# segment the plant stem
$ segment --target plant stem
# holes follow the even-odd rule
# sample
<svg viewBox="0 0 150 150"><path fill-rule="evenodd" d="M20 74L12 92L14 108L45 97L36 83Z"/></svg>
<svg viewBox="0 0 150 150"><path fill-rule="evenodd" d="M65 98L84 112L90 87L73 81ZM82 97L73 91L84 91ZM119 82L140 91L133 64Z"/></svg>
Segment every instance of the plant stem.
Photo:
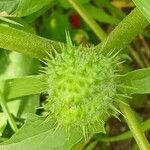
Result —
<svg viewBox="0 0 150 150"><path fill-rule="evenodd" d="M99 142L100 141L107 142L113 142L126 140L132 138L133 136L130 130L128 131L127 131L121 134L114 136L109 136L103 137L105 136L101 137L98 137ZM141 123L140 124L142 131L144 132L150 129L150 119L147 120Z"/></svg>
<svg viewBox="0 0 150 150"><path fill-rule="evenodd" d="M96 22L84 8L77 0L68 0L68 1L72 6L80 15L89 26L94 32L101 41L105 39L107 36L103 30Z"/></svg>
<svg viewBox="0 0 150 150"><path fill-rule="evenodd" d="M25 32L11 27L7 27L3 25L0 25L0 48L2 48L10 50L19 52L30 56L31 57L40 58L40 59L46 56L47 56L47 51L51 53L54 47L58 52L62 43L57 42L44 38L40 37L36 35ZM102 42L102 43L95 47L95 49L99 49L103 46L104 52L107 53L112 50L114 49L119 50L126 47L132 40L135 36L139 34L148 24L148 22L138 9L137 8L132 11L132 13L127 16L114 30L108 37L107 39Z"/></svg>
<svg viewBox="0 0 150 150"><path fill-rule="evenodd" d="M28 55L31 57L42 58L46 56L47 56L47 52L52 52L53 48L54 48L58 51L59 51L60 45L60 43L44 38L41 37L36 35L25 32L21 30L16 29L11 27L3 26L5 25L0 25L0 48L2 48L14 51Z"/></svg>
<svg viewBox="0 0 150 150"><path fill-rule="evenodd" d="M145 66L143 62L140 58L138 53L130 46L129 45L128 49L131 55L135 60L140 67L142 68L146 67Z"/></svg>
<svg viewBox="0 0 150 150"><path fill-rule="evenodd" d="M124 115L124 116L129 127L138 145L141 150L150 150L150 146L143 132L140 127L140 125L136 118L135 117L134 113L130 107L129 105L126 105L122 103L119 103L120 110L121 110Z"/></svg>
<svg viewBox="0 0 150 150"><path fill-rule="evenodd" d="M8 117L8 121L13 130L16 132L18 129L14 120L11 114L6 102L4 97L1 91L0 92L0 103L2 108L4 112L7 116Z"/></svg>
<svg viewBox="0 0 150 150"><path fill-rule="evenodd" d="M126 17L123 20L110 34L102 43L95 47L96 49L100 49L103 48L103 53L106 54L113 50L114 50L114 54L115 53L120 50L125 48L134 38L137 35L142 32L142 30L150 23L147 20L140 11L136 8Z"/></svg>

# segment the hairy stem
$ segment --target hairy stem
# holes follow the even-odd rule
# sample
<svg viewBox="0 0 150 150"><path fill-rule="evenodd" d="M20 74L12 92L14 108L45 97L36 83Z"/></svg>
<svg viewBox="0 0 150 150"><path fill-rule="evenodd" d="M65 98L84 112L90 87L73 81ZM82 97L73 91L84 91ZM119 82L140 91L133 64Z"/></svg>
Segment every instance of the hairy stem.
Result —
<svg viewBox="0 0 150 150"><path fill-rule="evenodd" d="M40 58L40 59L46 56L47 56L47 52L51 52L53 49L54 48L59 51L60 44L59 42L55 42L51 40L32 34L10 27L4 26L5 25L0 25L0 48L2 48L14 51L28 55L31 57Z"/></svg>
<svg viewBox="0 0 150 150"><path fill-rule="evenodd" d="M101 41L105 39L107 36L103 30L95 21L90 15L78 1L74 0L68 0L69 2L72 6L80 15L89 26L94 32L96 35Z"/></svg>
<svg viewBox="0 0 150 150"><path fill-rule="evenodd" d="M143 132L140 127L140 125L136 118L135 117L134 113L131 109L129 105L126 105L122 103L119 104L120 109L124 115L124 116L129 127L138 145L141 150L149 150L150 148L150 146Z"/></svg>
<svg viewBox="0 0 150 150"><path fill-rule="evenodd" d="M96 46L98 47L95 47L99 49L103 48L103 53L106 54L113 50L114 50L114 53L120 50L125 48L134 38L137 35L142 32L142 30L150 23L147 20L140 11L136 8L124 19L123 20L110 34L103 42Z"/></svg>
<svg viewBox="0 0 150 150"><path fill-rule="evenodd" d="M59 42L55 42L51 40L37 36L38 35L31 34L11 27L7 27L3 25L0 25L0 48L2 48L19 52L30 56L31 57L40 58L40 59L46 56L47 56L47 51L50 52L52 51L52 47L59 51L60 47L60 43ZM100 49L102 46L103 48L104 53L108 53L110 51L114 49L117 51L121 49L126 47L134 38L137 35L148 25L148 22L138 9L137 8L132 11L132 13L127 16L114 30L108 37L108 38L101 43L96 48Z"/></svg>

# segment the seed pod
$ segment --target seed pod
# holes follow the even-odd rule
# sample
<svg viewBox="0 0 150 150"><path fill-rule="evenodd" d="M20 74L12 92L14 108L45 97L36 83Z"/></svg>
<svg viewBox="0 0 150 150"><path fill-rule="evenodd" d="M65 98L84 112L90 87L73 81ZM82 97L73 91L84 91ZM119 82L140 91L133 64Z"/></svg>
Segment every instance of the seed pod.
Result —
<svg viewBox="0 0 150 150"><path fill-rule="evenodd" d="M46 59L47 67L45 67L45 72L48 76L45 82L49 85L47 103L45 108L50 111L50 114L54 116L57 120L59 125L65 126L69 128L77 128L82 129L84 134L91 132L95 132L95 130L98 126L103 128L105 120L107 119L109 114L113 114L118 110L113 106L114 102L117 98L117 86L115 69L116 67L114 62L116 58L113 54L113 56L105 56L91 48L88 52L85 47L81 46L77 47L73 46L71 40L69 36L67 36L67 46L61 47L61 53L55 52L55 57L49 54L50 58Z"/></svg>

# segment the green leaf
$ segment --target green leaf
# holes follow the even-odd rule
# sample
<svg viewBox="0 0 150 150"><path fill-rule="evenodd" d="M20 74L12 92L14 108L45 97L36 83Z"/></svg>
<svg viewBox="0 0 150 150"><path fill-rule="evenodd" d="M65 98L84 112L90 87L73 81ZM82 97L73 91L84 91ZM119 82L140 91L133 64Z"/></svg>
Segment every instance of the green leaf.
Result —
<svg viewBox="0 0 150 150"><path fill-rule="evenodd" d="M8 64L9 64L8 61L7 55L5 51L2 49L0 49L0 69L1 67L0 71L0 75L5 72L6 69Z"/></svg>
<svg viewBox="0 0 150 150"><path fill-rule="evenodd" d="M5 64L6 62L7 66L5 70L1 75L0 73L0 80L4 79L15 78L21 76L29 75L33 74L37 74L38 70L37 72L39 66L39 62L35 59L30 58L24 55L14 52L9 53L5 52L4 51L4 55L2 52L3 57L7 57L5 59ZM2 62L1 64L0 62L0 66L3 66Z"/></svg>
<svg viewBox="0 0 150 150"><path fill-rule="evenodd" d="M38 18L41 16L43 15L41 14L43 14L47 11L53 7L54 7L54 6L56 3L56 1L53 1L51 5L47 5L41 9L35 12L30 15L23 17L23 20L27 23L31 24L33 22ZM45 16L44 14L43 16Z"/></svg>
<svg viewBox="0 0 150 150"><path fill-rule="evenodd" d="M86 8L84 9L88 10L89 14L95 19L100 22L108 23L117 25L120 21L120 20L107 14L102 8L98 8L90 4L87 4L83 6Z"/></svg>
<svg viewBox="0 0 150 150"><path fill-rule="evenodd" d="M71 6L67 0L58 0L63 7L66 8L66 9L71 7ZM89 3L90 0L76 0L81 4Z"/></svg>
<svg viewBox="0 0 150 150"><path fill-rule="evenodd" d="M8 53L3 50L5 52L5 56L2 52L3 56L3 58L6 58L3 61L3 63L1 61L0 66L3 66L4 63L5 65L6 63L5 69L0 75L0 81L2 80L6 80L11 78L15 78L27 75L36 74L38 69L37 69L39 65L39 62L36 60L23 55L15 52ZM27 111L27 106L29 107L33 106L32 107L34 111L36 107L37 107L39 102L39 98L37 97L33 97L31 98L35 100L33 101L29 101L30 97L27 98L27 97L22 100L23 99L18 99L10 103L8 103L9 108L12 114L13 113L16 117L19 109L23 102L24 106L22 109L22 113L25 108ZM5 91L5 87L6 89L7 87L0 83L0 87L2 91ZM7 93L9 93L8 90Z"/></svg>
<svg viewBox="0 0 150 150"><path fill-rule="evenodd" d="M133 1L142 13L148 20L150 23L150 1L148 0L133 0Z"/></svg>
<svg viewBox="0 0 150 150"><path fill-rule="evenodd" d="M33 97L31 98L35 100L34 101L30 101L27 98L27 96L23 102L22 99L18 99L14 101L10 102L6 104L6 98L4 95L6 86L4 84L3 80L6 80L10 78L15 78L26 75L32 74L36 74L37 72L37 67L39 66L39 62L36 60L30 58L21 54L14 52L9 53L3 50L2 51L1 56L3 59L3 61L1 61L0 66L4 66L2 65L5 64L7 65L4 67L2 67L2 71L0 75L0 89L3 93L1 98L1 102L2 110L9 116L8 120L11 125L15 125L14 121L13 121L10 113L12 113L16 116L22 116L23 114L27 112L31 112L28 108L32 107L34 112L35 112L35 108L37 108L39 103L39 98L37 97ZM24 104L23 107L19 107L22 106L22 103ZM13 126L14 129L17 128ZM19 110L22 109L22 111ZM7 90L6 92L8 92ZM9 119L10 117L11 119ZM11 122L9 121L11 120ZM26 109L26 112L25 111Z"/></svg>
<svg viewBox="0 0 150 150"><path fill-rule="evenodd" d="M7 117L5 113L0 113L0 136L2 136L2 134L7 124Z"/></svg>
<svg viewBox="0 0 150 150"><path fill-rule="evenodd" d="M65 30L69 31L70 29L69 19L68 16L65 15L58 12L53 12L50 17L49 15L44 17L43 18L43 27L41 27L45 29L43 30L42 31L43 34L41 35L48 38L51 39L52 39L56 41L64 42L65 43L66 41L66 37Z"/></svg>
<svg viewBox="0 0 150 150"><path fill-rule="evenodd" d="M39 100L40 100L39 96L40 98L39 94L37 95L35 95L23 97L15 99L12 100L14 101L7 100L8 103L7 104L10 110L13 115L19 118L23 118L26 119L26 114L29 113L36 113L37 109L39 106Z"/></svg>
<svg viewBox="0 0 150 150"><path fill-rule="evenodd" d="M43 0L45 1L41 0L0 0L0 16L18 17L26 16L31 14L41 9L45 6L50 4L50 3L54 1L52 0Z"/></svg>
<svg viewBox="0 0 150 150"><path fill-rule="evenodd" d="M56 130L54 130L54 128L55 120L53 119L47 118L46 121L44 117L40 117L33 114L29 114L27 117L27 120L24 126L14 135L13 135L11 139L5 142L0 145L0 149L11 150L19 150L17 149L26 150L49 150L47 149L54 150L68 150L78 142L82 139L82 135L75 130L75 129L72 131L68 133L65 128L59 128Z"/></svg>
<svg viewBox="0 0 150 150"><path fill-rule="evenodd" d="M130 72L120 78L121 82L123 82L123 84L127 87L126 89L129 94L149 94L150 92L150 67L142 69L141 69Z"/></svg>
<svg viewBox="0 0 150 150"><path fill-rule="evenodd" d="M126 16L125 12L120 9L121 8L114 6L111 2L110 4L110 0L104 0L106 1L102 0L97 0L99 1L95 1L95 2L98 7L102 7L107 9L108 10L110 11L108 12L112 14L113 12L113 16L117 16L119 20L120 18L121 20Z"/></svg>
<svg viewBox="0 0 150 150"><path fill-rule="evenodd" d="M1 82L3 82L3 84L5 91L4 90L5 95L8 100L11 99L12 99L25 96L38 94L42 92L45 92L47 88L47 87L44 81L45 76L39 75L32 75L34 76L29 76L17 78L5 80Z"/></svg>
<svg viewBox="0 0 150 150"><path fill-rule="evenodd" d="M90 143L84 150L93 150L96 146L98 142L96 141L94 141Z"/></svg>
<svg viewBox="0 0 150 150"><path fill-rule="evenodd" d="M2 20L8 23L16 25L22 26L24 26L14 21L7 18L3 17L0 16L0 20Z"/></svg>
<svg viewBox="0 0 150 150"><path fill-rule="evenodd" d="M9 16L9 19L5 17L1 17L3 18L2 20L0 16L0 24L7 27L12 27L17 29L22 30L29 33L33 33L34 35L35 31L34 27L30 25L26 22L25 22L24 18L12 17L10 18Z"/></svg>

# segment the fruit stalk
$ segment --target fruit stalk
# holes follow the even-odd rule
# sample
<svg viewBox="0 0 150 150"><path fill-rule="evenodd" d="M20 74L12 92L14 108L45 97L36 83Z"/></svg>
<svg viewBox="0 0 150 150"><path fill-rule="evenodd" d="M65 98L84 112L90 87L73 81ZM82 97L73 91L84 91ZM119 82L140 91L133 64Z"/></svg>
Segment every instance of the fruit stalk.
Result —
<svg viewBox="0 0 150 150"><path fill-rule="evenodd" d="M150 146L143 132L140 127L140 125L135 117L134 113L130 107L129 105L126 105L122 103L119 104L120 109L124 115L124 116L129 127L138 145L141 150L149 150L150 148Z"/></svg>

